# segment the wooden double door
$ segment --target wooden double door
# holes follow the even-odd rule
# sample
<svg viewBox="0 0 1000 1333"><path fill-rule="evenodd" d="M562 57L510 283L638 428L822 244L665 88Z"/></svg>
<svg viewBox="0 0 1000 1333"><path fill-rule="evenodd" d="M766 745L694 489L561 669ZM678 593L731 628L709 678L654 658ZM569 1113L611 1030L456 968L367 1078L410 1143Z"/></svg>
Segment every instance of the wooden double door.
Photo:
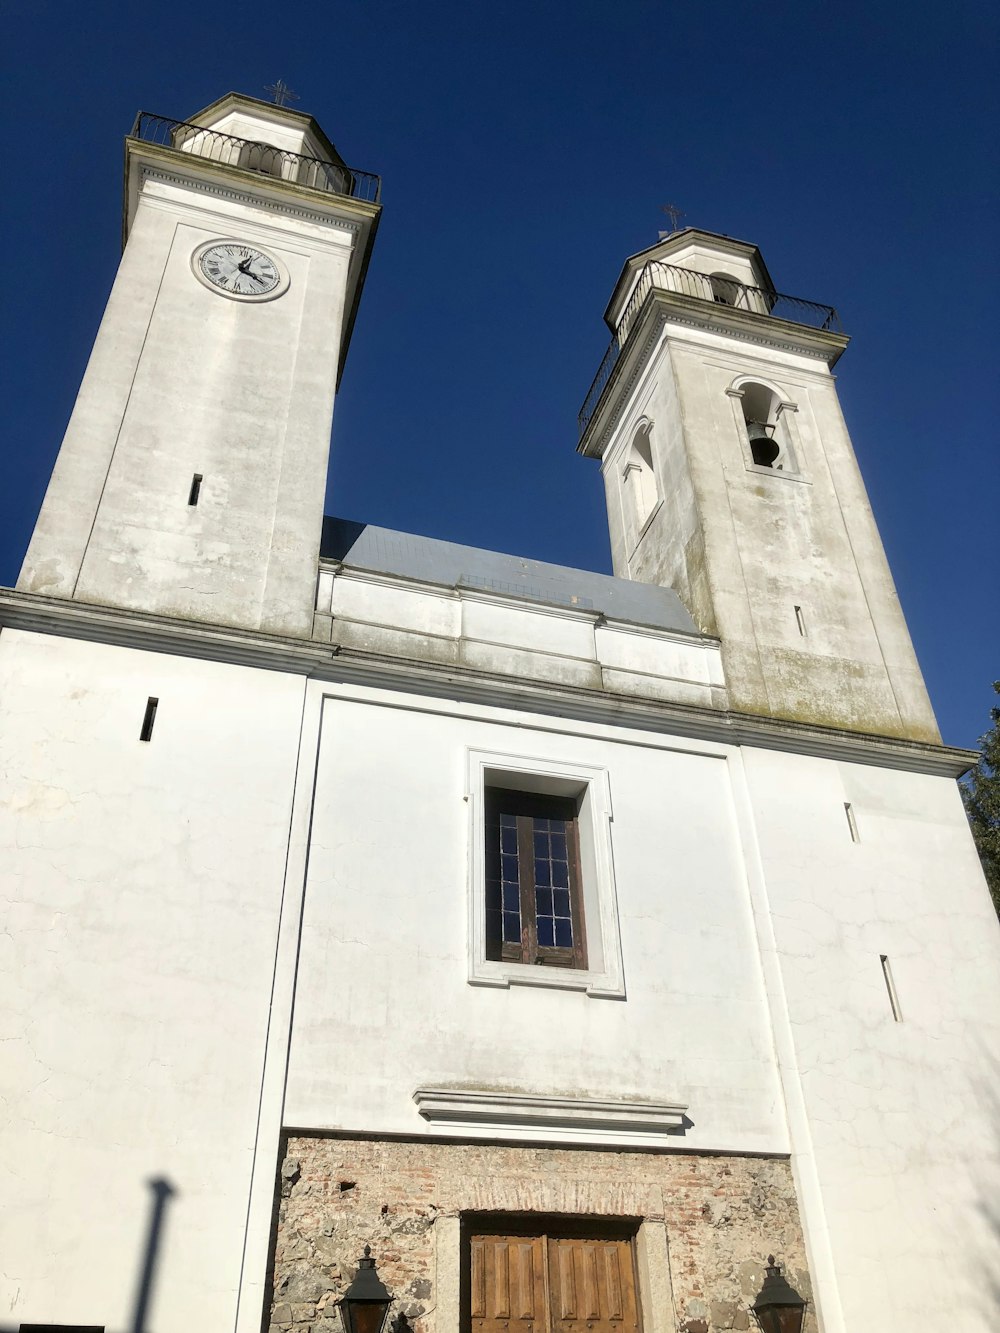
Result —
<svg viewBox="0 0 1000 1333"><path fill-rule="evenodd" d="M559 1234L508 1234L483 1230L470 1234L469 1312L471 1333L638 1333L641 1328L635 1273L634 1245L631 1239Z"/></svg>

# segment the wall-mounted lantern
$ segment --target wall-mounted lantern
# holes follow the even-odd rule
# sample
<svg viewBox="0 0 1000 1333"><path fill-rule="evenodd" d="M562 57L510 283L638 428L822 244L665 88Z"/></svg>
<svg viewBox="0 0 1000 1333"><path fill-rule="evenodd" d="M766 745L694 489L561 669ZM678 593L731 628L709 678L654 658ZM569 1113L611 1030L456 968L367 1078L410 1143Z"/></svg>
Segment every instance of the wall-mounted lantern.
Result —
<svg viewBox="0 0 1000 1333"><path fill-rule="evenodd" d="M782 1273L780 1265L776 1264L774 1255L769 1255L764 1282L751 1308L760 1329L765 1333L801 1333L805 1310L807 1303L789 1284Z"/></svg>
<svg viewBox="0 0 1000 1333"><path fill-rule="evenodd" d="M345 1333L380 1333L384 1325L392 1297L379 1278L370 1246L366 1244L363 1257L359 1261L356 1276L339 1302Z"/></svg>

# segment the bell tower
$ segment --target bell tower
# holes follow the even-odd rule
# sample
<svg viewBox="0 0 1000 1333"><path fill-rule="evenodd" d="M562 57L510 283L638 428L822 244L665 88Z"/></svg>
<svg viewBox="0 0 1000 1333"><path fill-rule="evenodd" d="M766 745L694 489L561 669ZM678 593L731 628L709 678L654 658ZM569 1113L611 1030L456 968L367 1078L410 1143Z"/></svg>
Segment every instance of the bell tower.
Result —
<svg viewBox="0 0 1000 1333"><path fill-rule="evenodd" d="M674 588L705 632L720 636L731 707L736 711L861 732L935 742L940 738L837 397L832 369L848 343L833 308L779 294L756 246L688 227L626 261L605 315L614 338L581 412L579 451L603 464L615 575Z"/></svg>
<svg viewBox="0 0 1000 1333"><path fill-rule="evenodd" d="M310 635L333 405L380 212L377 177L349 169L311 116L231 93L184 123L141 113L125 146L124 254L17 586L22 591L275 634Z"/></svg>

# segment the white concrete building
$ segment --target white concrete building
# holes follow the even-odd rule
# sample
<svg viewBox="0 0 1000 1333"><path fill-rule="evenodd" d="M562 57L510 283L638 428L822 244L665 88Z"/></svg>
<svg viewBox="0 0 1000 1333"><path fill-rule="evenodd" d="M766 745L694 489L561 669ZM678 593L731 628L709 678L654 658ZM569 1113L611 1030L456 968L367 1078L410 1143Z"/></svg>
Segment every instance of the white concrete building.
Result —
<svg viewBox="0 0 1000 1333"><path fill-rule="evenodd" d="M143 117L126 143L125 253L17 587L0 595L3 898L0 1330L100 1329L110 1333L328 1333L364 1242L395 1297L391 1326L426 1333L743 1330L770 1251L808 1302L806 1330L991 1333L1000 1318L1000 934L954 783L972 757L941 743L829 373L847 343L830 309L780 296L755 246L687 228L627 261L606 313L614 341L581 413L581 453L602 460L616 578L322 517L331 413L379 217L377 179L348 168L311 117L232 94L184 123Z"/></svg>

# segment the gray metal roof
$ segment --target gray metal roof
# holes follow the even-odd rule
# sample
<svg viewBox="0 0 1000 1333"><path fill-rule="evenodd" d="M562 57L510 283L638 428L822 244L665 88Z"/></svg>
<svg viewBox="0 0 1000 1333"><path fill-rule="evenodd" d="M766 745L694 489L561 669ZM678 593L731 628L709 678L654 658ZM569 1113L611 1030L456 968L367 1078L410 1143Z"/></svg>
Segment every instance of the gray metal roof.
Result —
<svg viewBox="0 0 1000 1333"><path fill-rule="evenodd" d="M343 562L346 566L457 588L461 587L505 594L549 604L563 605L601 613L615 619L673 631L699 633L696 626L676 593L663 587L433 539L333 517L325 517L320 557Z"/></svg>

